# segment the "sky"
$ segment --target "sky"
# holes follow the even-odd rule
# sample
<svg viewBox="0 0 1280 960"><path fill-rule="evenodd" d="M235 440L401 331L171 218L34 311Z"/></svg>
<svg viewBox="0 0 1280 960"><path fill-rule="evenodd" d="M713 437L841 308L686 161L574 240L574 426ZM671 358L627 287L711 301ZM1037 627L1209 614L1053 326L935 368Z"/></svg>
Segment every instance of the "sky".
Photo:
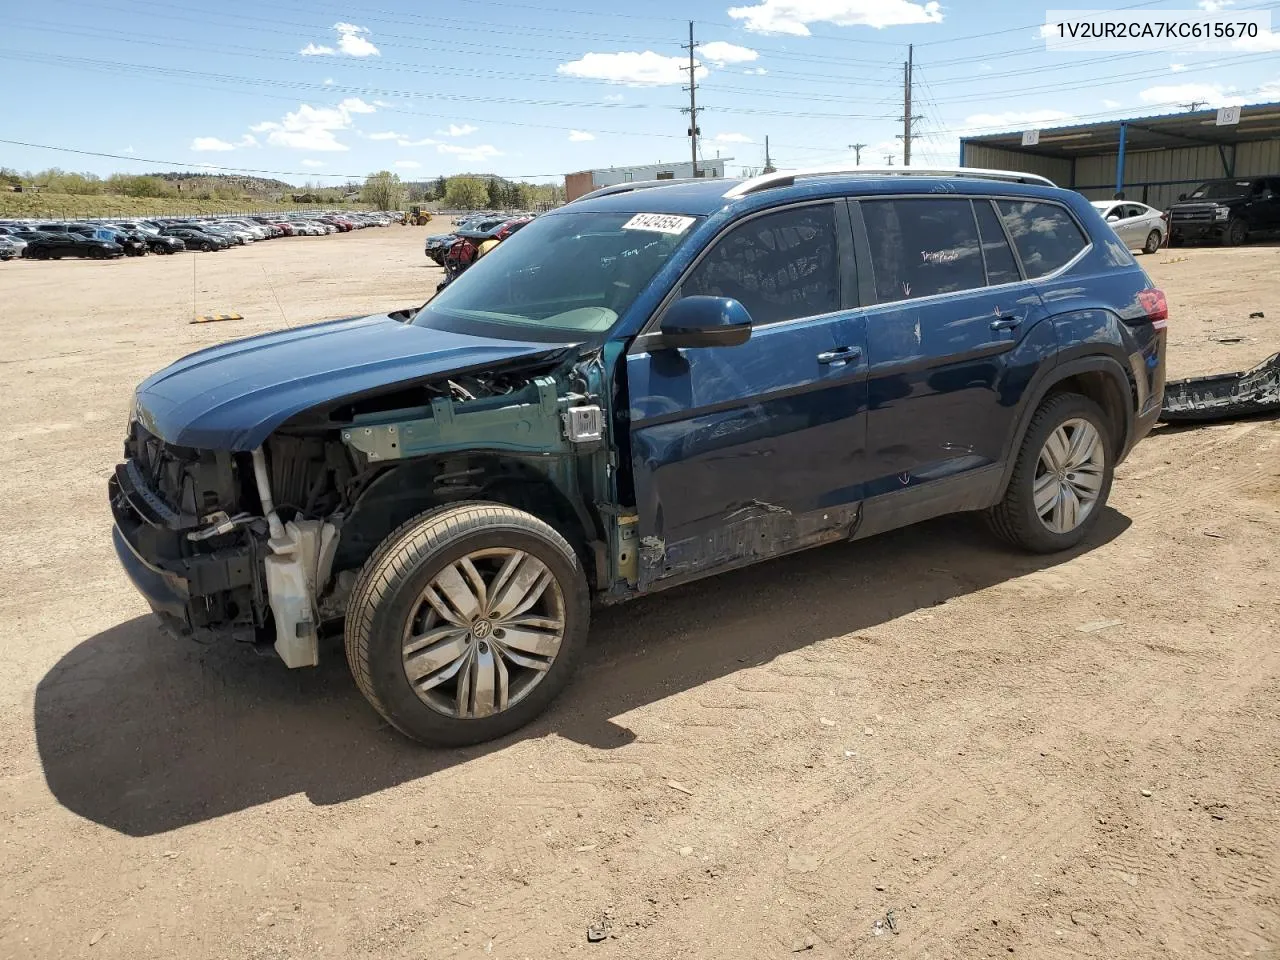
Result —
<svg viewBox="0 0 1280 960"><path fill-rule="evenodd" d="M1050 127L1067 122L1176 112L1193 102L1214 106L1280 100L1280 34L1227 50L1167 52L1047 51L1040 30L1046 11L1018 0L945 3L929 0L656 0L627 7L579 0L465 0L436 6L399 0L303 0L191 2L184 0L0 0L0 88L9 92L0 108L0 141L0 165L110 173L179 169L259 172L292 182L337 183L386 168L409 180L473 171L544 182L584 169L687 159L688 20L694 20L702 158L727 157L729 176L762 166L767 135L774 163L783 168L848 163L860 143L863 164L902 163L903 62L914 45L914 163L957 164L960 134ZM1248 0L1150 0L1117 8L1275 10L1280 4Z"/></svg>

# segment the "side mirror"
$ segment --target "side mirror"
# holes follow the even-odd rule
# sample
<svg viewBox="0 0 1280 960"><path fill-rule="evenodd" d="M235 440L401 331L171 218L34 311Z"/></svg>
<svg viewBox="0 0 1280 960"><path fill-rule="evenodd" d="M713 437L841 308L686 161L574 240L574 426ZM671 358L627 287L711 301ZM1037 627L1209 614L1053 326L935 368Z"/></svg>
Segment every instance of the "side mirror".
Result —
<svg viewBox="0 0 1280 960"><path fill-rule="evenodd" d="M1184 201L1188 198L1186 193L1183 193L1179 195L1179 202Z"/></svg>
<svg viewBox="0 0 1280 960"><path fill-rule="evenodd" d="M747 342L750 337L752 322L747 309L736 299L711 296L690 296L675 301L667 309L660 327L660 348L668 349L734 346Z"/></svg>
<svg viewBox="0 0 1280 960"><path fill-rule="evenodd" d="M1113 213L1107 216L1107 222L1112 222L1119 221L1123 217L1118 213Z"/></svg>

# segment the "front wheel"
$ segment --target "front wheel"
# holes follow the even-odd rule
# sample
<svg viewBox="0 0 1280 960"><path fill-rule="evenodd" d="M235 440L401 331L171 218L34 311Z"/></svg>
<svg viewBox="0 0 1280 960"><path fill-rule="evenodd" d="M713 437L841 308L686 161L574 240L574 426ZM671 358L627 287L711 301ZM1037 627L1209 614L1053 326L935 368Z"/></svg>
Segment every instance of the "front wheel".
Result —
<svg viewBox="0 0 1280 960"><path fill-rule="evenodd" d="M527 513L497 503L467 503L433 510L413 519L387 537L363 567L352 593L344 628L347 658L359 690L388 722L407 736L425 743L456 746L487 741L518 729L541 713L569 680L587 635L590 612L589 591L579 558L567 541L546 523Z"/></svg>
<svg viewBox="0 0 1280 960"><path fill-rule="evenodd" d="M1151 230L1143 248L1144 253L1150 255L1158 252L1161 245L1161 236L1159 230Z"/></svg>
<svg viewBox="0 0 1280 960"><path fill-rule="evenodd" d="M1224 244L1228 246L1239 246L1245 243L1248 237L1248 227L1244 220L1236 218L1229 223L1224 239Z"/></svg>
<svg viewBox="0 0 1280 960"><path fill-rule="evenodd" d="M1076 547L1089 533L1103 511L1112 485L1115 447L1105 415L1095 402L1079 394L1061 393L1046 399L1033 417L1022 443L1004 499L988 512L987 519L994 531L1006 540L1031 552L1052 553Z"/></svg>
<svg viewBox="0 0 1280 960"><path fill-rule="evenodd" d="M213 248L212 244L208 242L202 242L199 249L204 252L211 252Z"/></svg>

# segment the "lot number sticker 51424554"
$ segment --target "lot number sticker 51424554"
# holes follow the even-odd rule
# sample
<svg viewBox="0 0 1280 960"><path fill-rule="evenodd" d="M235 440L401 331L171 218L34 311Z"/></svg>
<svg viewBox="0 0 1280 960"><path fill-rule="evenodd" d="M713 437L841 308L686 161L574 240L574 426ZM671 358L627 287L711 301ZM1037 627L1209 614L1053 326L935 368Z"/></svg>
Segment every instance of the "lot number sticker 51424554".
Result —
<svg viewBox="0 0 1280 960"><path fill-rule="evenodd" d="M622 229L635 230L640 230L677 235L686 231L696 220L692 217L647 213L642 213L634 216L623 225Z"/></svg>

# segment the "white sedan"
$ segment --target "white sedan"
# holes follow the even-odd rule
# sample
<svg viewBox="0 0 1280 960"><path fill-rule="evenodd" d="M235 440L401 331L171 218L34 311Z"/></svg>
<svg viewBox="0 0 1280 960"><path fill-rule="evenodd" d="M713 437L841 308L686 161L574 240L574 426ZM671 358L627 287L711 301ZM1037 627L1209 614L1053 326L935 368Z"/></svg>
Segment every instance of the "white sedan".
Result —
<svg viewBox="0 0 1280 960"><path fill-rule="evenodd" d="M1130 201L1093 201L1093 205L1100 213L1121 240L1131 249L1139 249L1148 254L1156 253L1165 242L1167 231L1167 224L1160 211L1144 204Z"/></svg>

